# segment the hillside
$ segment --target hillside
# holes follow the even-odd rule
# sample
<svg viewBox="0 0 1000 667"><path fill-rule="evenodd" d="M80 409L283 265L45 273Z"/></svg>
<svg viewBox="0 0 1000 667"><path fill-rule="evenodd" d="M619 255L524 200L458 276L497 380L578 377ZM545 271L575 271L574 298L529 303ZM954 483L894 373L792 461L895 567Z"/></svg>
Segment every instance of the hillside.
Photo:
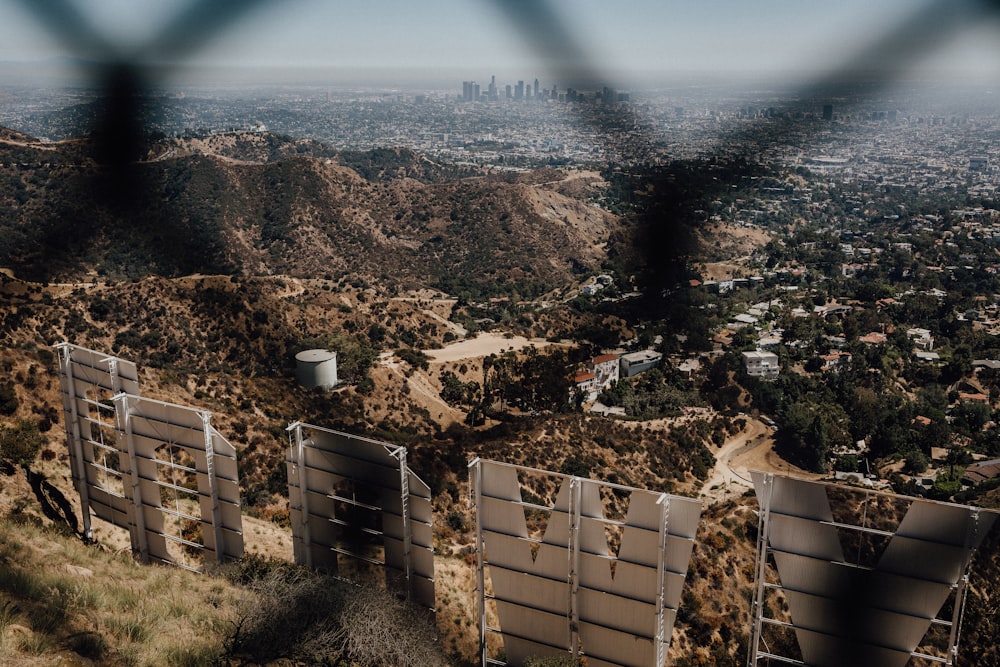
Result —
<svg viewBox="0 0 1000 667"><path fill-rule="evenodd" d="M588 204L601 182L594 174L586 179L553 171L519 175L488 175L435 164L407 150L378 150L365 153L339 153L317 144L265 135L244 133L167 141L150 147L149 160L132 166L127 174L107 174L89 156L86 142L0 144L0 263L25 278L41 280L81 279L86 276L136 277L152 273L171 277L196 273L349 277L354 283L375 282L387 290L432 285L453 293L535 295L573 282L577 272L595 270L605 256L602 246L616 225L615 217ZM576 179L575 188L559 188L566 178Z"/></svg>
<svg viewBox="0 0 1000 667"><path fill-rule="evenodd" d="M145 395L213 411L212 423L238 450L249 571L271 569L260 557L288 561L291 555L285 460L288 422L299 420L407 445L408 461L433 492L439 645L454 664L473 664L477 643L467 461L477 456L706 499L670 656L673 665L744 665L757 526L755 498L725 470L744 462L784 471L793 470L773 453L770 429L742 413L713 411L691 390L694 411L645 421L609 419L570 410L566 372L605 348L652 332L618 314L639 300L610 300L605 311L586 301L571 307L578 282L601 269L609 246L635 233L592 203L605 185L597 173L545 171L497 175L440 165L403 149L348 153L265 133L162 140L127 177L136 190L124 193L91 161L86 141L41 145L24 136L0 146L0 423L38 445L24 468L5 464L0 479L0 556L10 575L0 583L0 662L28 664L208 664L233 644L234 615L246 599L282 599L248 575L219 579L132 564L122 531L99 524L96 545L83 545L79 532L80 505L71 487L53 345L63 340L137 361ZM996 664L1000 632L994 609L1000 550L994 531L972 583L961 659L969 664ZM342 385L329 392L305 390L293 380L294 353L317 346L337 350ZM717 248L705 257L725 264L746 254L765 237L721 224L705 231L730 237L717 246L704 234L690 243ZM82 586L65 574L90 569L95 586ZM999 489L973 500L984 506L1000 506ZM130 585L112 586L116 568L128 568ZM160 643L158 620L178 642ZM643 248L651 261L661 261L657 245ZM46 623L53 610L62 614L59 628ZM310 662L285 646L284 658ZM99 597L102 586L120 597Z"/></svg>
<svg viewBox="0 0 1000 667"><path fill-rule="evenodd" d="M73 516L80 516L70 482L61 426L57 382L46 336L57 341L64 334L98 349L111 349L140 361L144 390L148 395L214 410L213 422L240 450L248 552L289 560L287 505L279 472L284 468L285 425L295 418L407 443L412 465L434 490L439 613L438 627L444 645L460 664L470 664L476 648L472 582L474 581L468 546L472 543L472 517L467 507L466 460L475 455L647 488L696 493L701 481L694 473L717 449L700 437L717 428L738 439L746 427L737 420L708 417L633 424L577 415L515 417L476 430L455 423L445 428L414 387L439 392L441 372L469 365L462 377L470 379L483 371L474 358L432 360L426 370L393 357L372 369L373 389L363 394L354 386L326 395L297 388L280 365L276 342L281 336L295 336L286 319L297 324L328 310L336 313L328 329L361 326L387 314L398 323L416 323L426 316L421 300L362 303L357 292L330 293L307 281L254 280L250 286L226 277L153 278L104 286L35 286L6 278L3 293L13 303L3 324L19 320L15 328L3 328L6 347L0 352L18 407L2 423L36 422L43 438L40 456L32 464L73 506ZM743 665L747 641L756 520L752 493L707 507L699 527L684 603L674 634L673 665ZM117 624L128 622L126 617L86 624L87 615L73 611L69 628L88 629L102 637L44 630L13 587L0 586L0 598L8 605L5 655L50 664L72 653L86 656L99 649L108 663L122 657L123 664L165 664L153 656L156 650L146 647L154 634L129 636ZM50 538L54 544L75 532L64 518L54 520L44 512L42 498L53 498L53 492L32 490L24 472L11 469L0 478L0 515L16 522L5 527L9 548L33 553ZM982 657L969 664L989 664L998 630L988 612L1000 545L991 542L973 583L963 654ZM212 614L201 626L201 644L189 646L187 664L206 664L191 656L217 654L226 638L234 603L222 601L248 593L175 573L173 585L187 591L207 589L217 612L203 605L183 614L198 619L197 614ZM67 563L97 571L94 560L108 557L73 542L54 553L67 552ZM120 553L128 547L122 530L98 525L98 548ZM129 651L155 651L128 662ZM115 310L105 313L102 303L114 296ZM61 556L47 558L57 575ZM254 336L238 333L258 322ZM114 331L136 331L116 341ZM199 596L186 595L187 604L198 604ZM17 523L49 527L19 529ZM1000 505L1000 497L978 499Z"/></svg>

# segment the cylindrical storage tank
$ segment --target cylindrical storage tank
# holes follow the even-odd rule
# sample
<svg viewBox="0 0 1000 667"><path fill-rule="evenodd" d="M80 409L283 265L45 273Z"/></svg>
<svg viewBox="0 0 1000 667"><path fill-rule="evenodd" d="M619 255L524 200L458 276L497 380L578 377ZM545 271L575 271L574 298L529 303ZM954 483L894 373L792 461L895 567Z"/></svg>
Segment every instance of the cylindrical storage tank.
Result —
<svg viewBox="0 0 1000 667"><path fill-rule="evenodd" d="M318 388L329 389L337 385L337 359L336 352L323 349L313 349L300 352L296 355L296 375L299 383L308 388Z"/></svg>

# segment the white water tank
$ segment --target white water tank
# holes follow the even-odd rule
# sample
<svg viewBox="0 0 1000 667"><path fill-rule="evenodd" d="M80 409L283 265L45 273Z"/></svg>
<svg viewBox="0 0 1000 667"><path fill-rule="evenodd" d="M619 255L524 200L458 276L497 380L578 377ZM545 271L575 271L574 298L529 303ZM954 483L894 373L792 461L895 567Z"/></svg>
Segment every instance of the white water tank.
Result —
<svg viewBox="0 0 1000 667"><path fill-rule="evenodd" d="M296 375L299 383L308 388L318 388L329 389L337 385L337 357L336 352L323 349L312 349L299 352L296 356Z"/></svg>

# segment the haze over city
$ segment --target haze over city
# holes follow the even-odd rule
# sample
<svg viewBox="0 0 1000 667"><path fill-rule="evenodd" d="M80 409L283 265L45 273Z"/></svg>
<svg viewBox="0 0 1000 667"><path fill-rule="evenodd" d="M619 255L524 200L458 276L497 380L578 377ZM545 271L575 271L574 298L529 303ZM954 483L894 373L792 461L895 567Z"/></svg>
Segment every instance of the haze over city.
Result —
<svg viewBox="0 0 1000 667"><path fill-rule="evenodd" d="M105 0L87 3L4 2L0 7L0 62L5 76L24 75L26 64L49 64L49 72L80 82L80 72L69 65L75 60L122 58L145 64L172 64L171 82L180 84L214 67L216 77L274 83L291 80L322 80L330 84L365 81L397 85L444 83L486 70L502 79L524 78L525 70L542 77L544 85L581 85L598 76L630 87L678 74L709 73L733 76L814 77L845 67L861 71L887 68L905 76L989 78L1000 62L995 20L980 2L851 1L834 3L775 0L764 3L725 1L695 3L642 0L620 4L591 0L530 3L434 1L413 4L396 0L347 4L308 0L291 2L209 3L212 7L174 0L168 2Z"/></svg>

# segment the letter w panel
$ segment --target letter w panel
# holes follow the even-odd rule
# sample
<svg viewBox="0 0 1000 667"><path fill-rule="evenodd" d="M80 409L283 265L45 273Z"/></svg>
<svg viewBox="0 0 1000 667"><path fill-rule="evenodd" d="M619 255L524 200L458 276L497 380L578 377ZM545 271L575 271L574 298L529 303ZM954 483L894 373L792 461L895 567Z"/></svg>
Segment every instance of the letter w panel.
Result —
<svg viewBox="0 0 1000 667"><path fill-rule="evenodd" d="M496 662L487 656L487 626L487 599L494 605L508 665L521 665L532 656L585 656L588 666L657 666L664 664L701 509L700 501L478 459L471 464L478 537L482 664ZM525 501L519 473L548 477L558 485L552 506ZM624 522L607 518L601 493L613 489L629 503ZM540 539L531 538L526 515L549 517ZM609 532L620 534L620 546L615 555L609 541ZM487 568L493 593L489 595L485 575Z"/></svg>
<svg viewBox="0 0 1000 667"><path fill-rule="evenodd" d="M801 663L784 655L785 661L817 667L904 667L912 656L951 665L956 655L964 591L972 555L995 523L996 513L971 507L879 494L906 509L895 531L873 527L887 520L868 511L871 492L849 493L856 498L864 526L835 521L827 489L836 488L838 495L846 495L842 487L754 472L752 476L761 509L757 579L753 611L754 623L750 662L752 667L760 659L781 658L760 645L764 625L792 627L801 653ZM858 555L864 545L879 540L888 541L880 555L873 551L874 566L861 563L841 544L848 534L872 537L868 542L857 541ZM944 657L916 652L933 622L949 629L949 645ZM766 592L779 590L787 602L790 622L774 619L764 614ZM951 621L937 618L951 593L955 592ZM766 565L772 556L780 583L766 581Z"/></svg>

